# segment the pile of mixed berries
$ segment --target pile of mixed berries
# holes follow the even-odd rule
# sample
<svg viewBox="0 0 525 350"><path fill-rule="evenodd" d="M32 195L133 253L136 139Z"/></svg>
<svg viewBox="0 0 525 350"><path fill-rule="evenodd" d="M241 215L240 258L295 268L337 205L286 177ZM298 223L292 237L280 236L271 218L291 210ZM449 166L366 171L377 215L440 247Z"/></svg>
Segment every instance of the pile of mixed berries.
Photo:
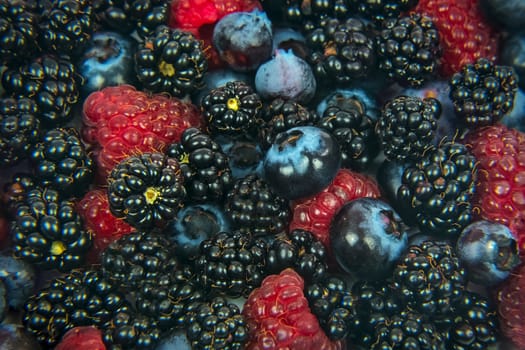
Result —
<svg viewBox="0 0 525 350"><path fill-rule="evenodd" d="M8 350L132 350L207 349L287 350L400 349L443 350L525 349L525 34L521 30L525 9L524 1L491 0L0 0L0 348Z"/></svg>

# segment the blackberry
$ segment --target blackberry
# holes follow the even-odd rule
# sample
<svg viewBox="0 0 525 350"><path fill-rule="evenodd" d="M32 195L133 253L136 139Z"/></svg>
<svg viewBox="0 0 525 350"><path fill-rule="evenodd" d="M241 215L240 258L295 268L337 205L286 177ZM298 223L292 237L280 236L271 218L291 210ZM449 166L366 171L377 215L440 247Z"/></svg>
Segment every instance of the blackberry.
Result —
<svg viewBox="0 0 525 350"><path fill-rule="evenodd" d="M440 53L440 47L438 31L430 17L416 13L396 18L386 19L382 21L379 33L376 37L379 66L387 75L391 79L403 86L408 86L417 87L428 81L436 76L439 63Z"/></svg>
<svg viewBox="0 0 525 350"><path fill-rule="evenodd" d="M313 125L319 118L315 112L310 110L306 107L295 101L291 100L286 100L282 98L277 98L272 100L269 104L264 105L261 117L261 124L258 131L258 139L261 145L264 149L268 149L273 142L277 134L296 126Z"/></svg>
<svg viewBox="0 0 525 350"><path fill-rule="evenodd" d="M227 194L224 204L225 215L230 218L233 228L237 229L243 232L248 232L256 236L263 236L277 234L286 230L291 216L291 210L289 206L288 200L276 194L266 181L256 174L250 174L243 178L236 180L233 187Z"/></svg>
<svg viewBox="0 0 525 350"><path fill-rule="evenodd" d="M56 269L66 272L83 265L87 253L92 243L92 238L89 232L84 231L80 217L76 211L75 202L68 199L62 199L57 191L46 187L35 186L22 194L22 198L15 205L14 214L11 230L11 235L14 245L14 252L16 256L36 265L43 269Z"/></svg>
<svg viewBox="0 0 525 350"><path fill-rule="evenodd" d="M145 153L140 155L129 157L117 164L108 177L108 199L111 212L118 218L122 218L131 225L137 228L146 229L165 226L166 222L176 217L177 213L181 207L186 194L179 162L160 153Z"/></svg>
<svg viewBox="0 0 525 350"><path fill-rule="evenodd" d="M305 281L317 281L324 278L328 270L326 249L321 241L316 238L311 232L300 229L295 229L287 234L276 235L275 239L270 243L266 259L267 271L270 274L278 274L286 268L292 268L301 275Z"/></svg>
<svg viewBox="0 0 525 350"><path fill-rule="evenodd" d="M33 335L44 348L52 348L67 331L77 326L84 326L91 325L101 329L107 327L118 312L124 310L129 309L129 305L124 296L118 289L118 285L114 284L102 276L99 270L76 270L66 275L52 280L49 285L29 297L25 303L22 318L23 325L28 332Z"/></svg>
<svg viewBox="0 0 525 350"><path fill-rule="evenodd" d="M37 182L31 174L22 172L14 174L11 180L5 183L3 190L4 201L5 201L7 212L11 217L14 217L16 209L19 204L24 204L27 196L28 192L33 189L37 186Z"/></svg>
<svg viewBox="0 0 525 350"><path fill-rule="evenodd" d="M37 179L44 186L51 187L55 189L65 196L71 196L80 197L88 190L94 176L94 163L87 151L83 143L77 130L73 128L56 128L48 131L44 134L40 142L37 142L30 154L30 158L32 163L32 168Z"/></svg>
<svg viewBox="0 0 525 350"><path fill-rule="evenodd" d="M309 22L305 27L305 39L311 50L307 58L311 65L318 82L346 84L365 77L376 67L376 49L371 27L360 19L351 17L343 20L328 17L316 22Z"/></svg>
<svg viewBox="0 0 525 350"><path fill-rule="evenodd" d="M262 1L263 7L267 7L266 2L275 2L273 15L277 14L284 20L294 25L299 25L303 23L307 20L314 19L326 16L343 19L349 16L351 10L347 4L348 0L332 0L328 1L324 0L314 0L310 1L306 0L288 0L284 1ZM275 8L276 4L280 9Z"/></svg>
<svg viewBox="0 0 525 350"><path fill-rule="evenodd" d="M39 140L40 130L40 121L38 117L38 109L36 103L31 99L22 97L18 99L10 97L0 98L0 165L5 166L10 166L27 157L33 145Z"/></svg>
<svg viewBox="0 0 525 350"><path fill-rule="evenodd" d="M467 283L466 272L453 249L448 243L433 241L425 241L418 245L412 245L399 261L393 272L392 288L412 310L428 316L437 321L450 314L454 305L461 300Z"/></svg>
<svg viewBox="0 0 525 350"><path fill-rule="evenodd" d="M195 274L199 283L206 292L214 292L233 297L246 296L255 288L259 286L265 276L266 261L265 259L268 247L268 243L261 238L255 238L248 234L237 231L221 232L205 240L201 243L199 256L193 262Z"/></svg>
<svg viewBox="0 0 525 350"><path fill-rule="evenodd" d="M263 105L260 97L253 89L250 85L243 81L229 81L226 84L213 89L203 96L201 100L201 109L208 124L208 131L213 136L220 134L226 134L236 136L247 134L253 134L256 126L256 121L259 117Z"/></svg>
<svg viewBox="0 0 525 350"><path fill-rule="evenodd" d="M38 18L37 14L31 11L24 1L0 0L0 63L9 63L28 58L35 54L38 49L36 43L38 36Z"/></svg>
<svg viewBox="0 0 525 350"><path fill-rule="evenodd" d="M14 67L10 67L2 74L2 85L7 95L19 99L24 97L32 99L37 105L38 116L44 127L49 128L61 125L71 121L73 116L72 111L74 106L79 100L79 89L82 79L75 67L69 60L46 54L35 58L30 61Z"/></svg>
<svg viewBox="0 0 525 350"><path fill-rule="evenodd" d="M109 244L102 254L101 261L102 270L105 276L125 287L134 290L144 283L155 280L164 274L168 273L172 273L178 268L179 263L167 238L155 231L149 232L136 231L121 237L117 240Z"/></svg>
<svg viewBox="0 0 525 350"><path fill-rule="evenodd" d="M430 97L422 99L418 97L406 96L399 96L388 101L382 109L381 114L375 126L375 131L379 139L386 158L390 160L405 161L416 161L420 159L425 151L432 147L435 138L437 127L437 121L441 115L441 105L438 100Z"/></svg>
<svg viewBox="0 0 525 350"><path fill-rule="evenodd" d="M167 154L169 157L178 159L181 171L184 178L184 184L187 194L187 200L193 203L216 201L221 201L225 194L233 185L234 180L231 171L228 158L222 150L219 144L214 141L211 136L196 128L188 128L183 132L180 142L173 144L168 147Z"/></svg>
<svg viewBox="0 0 525 350"><path fill-rule="evenodd" d="M261 174L262 170L262 165L265 153L258 141L248 135L240 136L235 136L219 135L213 138L221 147L221 148L228 158L230 168L232 172L232 176L236 179L244 178L250 174Z"/></svg>
<svg viewBox="0 0 525 350"><path fill-rule="evenodd" d="M248 338L248 327L237 305L230 303L225 299L221 297L215 297L209 302L194 302L188 314L185 331L188 339L191 343L192 349L200 350L211 349L222 349L241 350Z"/></svg>
<svg viewBox="0 0 525 350"><path fill-rule="evenodd" d="M480 58L474 63L464 65L460 72L455 73L449 80L450 92L450 97L454 105L454 109L460 120L465 126L471 128L488 125L492 125L502 119L506 114L512 110L515 96L518 88L518 84L515 72L510 66L503 66L497 65L485 58Z"/></svg>
<svg viewBox="0 0 525 350"><path fill-rule="evenodd" d="M413 165L408 165L403 172L401 185L397 191L397 200L402 208L401 214L414 218L423 233L444 237L457 237L463 228L472 221L472 207L470 200L474 192L476 175L475 170L476 160L474 156L469 153L465 145L455 142L445 140L438 147L433 147L426 151L421 159Z"/></svg>
<svg viewBox="0 0 525 350"><path fill-rule="evenodd" d="M336 97L330 102L317 124L317 126L326 130L334 136L338 143L341 151L341 167L362 171L366 169L379 152L379 145L374 130L375 123L373 117L367 114L366 105L357 98L351 97L346 97L341 94Z"/></svg>
<svg viewBox="0 0 525 350"><path fill-rule="evenodd" d="M354 299L344 280L334 275L326 276L323 280L305 285L305 295L308 300L311 311L315 314L328 337L333 340L345 339L351 330L352 321L355 316L355 310Z"/></svg>
<svg viewBox="0 0 525 350"><path fill-rule="evenodd" d="M166 92L173 96L181 98L196 91L204 86L203 78L207 70L207 60L201 43L190 33L170 28L164 24L156 28L154 32L139 43L135 53L135 69L138 79L145 89L155 93Z"/></svg>
<svg viewBox="0 0 525 350"><path fill-rule="evenodd" d="M407 12L412 9L418 4L419 0L348 0L350 8L355 11L364 18L381 22L382 21L389 18L398 18L402 13Z"/></svg>
<svg viewBox="0 0 525 350"><path fill-rule="evenodd" d="M109 324L103 328L103 339L105 344L108 344L108 348L114 350L141 350L154 349L161 338L162 334L158 326L157 321L145 315L143 315L130 308L126 308L116 313Z"/></svg>
<svg viewBox="0 0 525 350"><path fill-rule="evenodd" d="M72 58L81 53L83 49L90 39L94 28L93 23L93 9L90 0L57 0L53 1L39 1L38 5L41 12L41 17L39 21L40 32L39 33L39 43L45 52L60 55L68 56Z"/></svg>

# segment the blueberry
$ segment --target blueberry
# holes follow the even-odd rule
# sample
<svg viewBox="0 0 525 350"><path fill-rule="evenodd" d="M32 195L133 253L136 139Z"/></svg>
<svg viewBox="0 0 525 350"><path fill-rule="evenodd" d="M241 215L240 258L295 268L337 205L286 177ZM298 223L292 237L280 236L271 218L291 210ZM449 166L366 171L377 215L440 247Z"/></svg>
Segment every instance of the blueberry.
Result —
<svg viewBox="0 0 525 350"><path fill-rule="evenodd" d="M3 280L0 279L0 323L3 321L6 315L8 307L7 302L7 290L3 281Z"/></svg>
<svg viewBox="0 0 525 350"><path fill-rule="evenodd" d="M332 220L330 227L330 241L336 260L341 268L352 276L364 280L374 280L381 279L391 274L396 262L408 247L408 238L407 227L393 208L383 200L372 198L359 198L346 203L336 214Z"/></svg>
<svg viewBox="0 0 525 350"><path fill-rule="evenodd" d="M263 173L266 180L279 196L289 199L296 199L316 194L327 186L334 178L340 168L341 162L341 153L337 142L331 134L319 128L311 126L301 126L292 128L278 134L266 154L263 163Z"/></svg>
<svg viewBox="0 0 525 350"><path fill-rule="evenodd" d="M290 100L294 100L301 103L306 103L310 101L316 92L316 81L312 69L308 63L294 54L291 50L276 50L274 57L260 66L257 70L255 78L255 86L258 93L264 98L269 100L279 97Z"/></svg>
<svg viewBox="0 0 525 350"><path fill-rule="evenodd" d="M514 128L522 132L525 132L525 93L520 87L517 91L514 101L514 106L511 112L502 118L501 123L505 125L510 128Z"/></svg>
<svg viewBox="0 0 525 350"><path fill-rule="evenodd" d="M232 176L236 179L243 178L250 174L261 174L264 156L261 146L256 142L248 138L233 138L223 135L219 135L214 139L221 147L224 153L228 156L230 168L232 171Z"/></svg>
<svg viewBox="0 0 525 350"><path fill-rule="evenodd" d="M482 285L494 285L506 279L520 262L517 243L508 227L502 224L484 220L480 220L465 227L458 238L456 244L456 249L458 256L467 270L469 278L472 282Z"/></svg>
<svg viewBox="0 0 525 350"><path fill-rule="evenodd" d="M513 67L518 77L518 83L521 89L525 89L525 33L521 32L520 33L516 33L510 36L505 40L503 42L501 52L501 63L505 65Z"/></svg>
<svg viewBox="0 0 525 350"><path fill-rule="evenodd" d="M253 71L261 64L266 61L271 57L272 49L272 25L265 13L259 10L254 10L250 12L234 12L225 16L216 23L213 32L213 45L217 50L221 59L227 63L233 69L239 71Z"/></svg>
<svg viewBox="0 0 525 350"><path fill-rule="evenodd" d="M135 84L136 80L133 56L135 49L136 42L129 36L125 37L115 32L97 32L92 37L78 62L79 71L85 80L82 86L82 93L86 96L90 93L101 89L108 86L114 86L122 84Z"/></svg>
<svg viewBox="0 0 525 350"><path fill-rule="evenodd" d="M285 27L275 28L273 34L273 46L272 53L279 49L284 50L290 50L297 56L305 60L308 56L308 49L305 38L300 32L294 29Z"/></svg>
<svg viewBox="0 0 525 350"><path fill-rule="evenodd" d="M351 88L347 89L337 89L330 92L318 103L316 110L318 115L321 117L329 106L336 105L342 107L341 103L345 103L354 99L361 103L366 109L366 114L375 120L377 120L380 112L378 105L374 97L366 90L359 88Z"/></svg>
<svg viewBox="0 0 525 350"><path fill-rule="evenodd" d="M4 255L0 255L0 279L2 279L5 285L7 292L7 298L9 306L14 309L20 309L26 300L33 292L35 285L35 272L31 264L16 258L10 255L2 254Z"/></svg>
<svg viewBox="0 0 525 350"><path fill-rule="evenodd" d="M183 331L179 330L171 332L164 336L164 337L158 344L154 349L157 350L192 350L191 343L187 338Z"/></svg>
<svg viewBox="0 0 525 350"><path fill-rule="evenodd" d="M523 19L525 16L525 1L521 0L480 0L479 5L486 13L490 19L510 30L513 31L521 30L523 26Z"/></svg>

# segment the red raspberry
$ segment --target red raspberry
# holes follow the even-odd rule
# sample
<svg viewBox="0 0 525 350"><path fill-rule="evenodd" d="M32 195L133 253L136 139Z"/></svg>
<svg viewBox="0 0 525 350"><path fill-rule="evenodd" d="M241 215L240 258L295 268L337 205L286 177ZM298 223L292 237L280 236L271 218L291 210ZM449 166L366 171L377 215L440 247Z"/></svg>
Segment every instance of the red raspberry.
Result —
<svg viewBox="0 0 525 350"><path fill-rule="evenodd" d="M93 263L98 263L101 254L109 244L122 236L131 233L134 228L121 219L114 216L110 211L108 199L106 191L102 189L94 189L85 194L83 198L77 203L77 211L83 220L85 229L91 233L93 238L93 244L87 259Z"/></svg>
<svg viewBox="0 0 525 350"><path fill-rule="evenodd" d="M495 61L498 53L498 42L499 36L497 31L490 24L484 16L479 4L479 0L464 0L460 1L442 0L421 0L413 11L427 15L433 20L438 30L442 49L441 72L444 77L449 77L454 73L459 71L462 66L468 63L473 63L479 58L483 57Z"/></svg>
<svg viewBox="0 0 525 350"><path fill-rule="evenodd" d="M329 228L331 220L335 214L346 202L363 197L369 197L380 198L380 191L376 181L366 175L343 168L339 170L332 183L319 193L311 197L298 200L292 203L293 215L290 225L290 231L297 229L302 229L312 232L325 246L330 252L329 233Z"/></svg>
<svg viewBox="0 0 525 350"><path fill-rule="evenodd" d="M271 275L265 278L260 287L251 292L243 307L243 312L248 328L249 335L245 349L250 350L275 349L306 350L331 350L342 349L343 344L339 342L332 342L323 331L316 316L311 312L306 298L303 291L305 281L292 269L285 269L278 275Z"/></svg>
<svg viewBox="0 0 525 350"><path fill-rule="evenodd" d="M220 19L229 14L235 12L248 12L257 9L262 9L261 3L257 0L174 0L171 4L170 27L176 28L190 32L197 38L203 40L203 46L207 54L209 62L209 69L218 68L222 66L219 56L212 44L212 39L214 26Z"/></svg>
<svg viewBox="0 0 525 350"><path fill-rule="evenodd" d="M497 222L508 226L518 241L521 256L525 257L525 133L499 124L473 130L468 133L463 141L478 161L476 190L472 200L474 214L479 218Z"/></svg>
<svg viewBox="0 0 525 350"><path fill-rule="evenodd" d="M55 350L106 350L106 347L102 339L102 332L95 327L91 326L79 326L71 329L65 333L60 342L55 348Z"/></svg>
<svg viewBox="0 0 525 350"><path fill-rule="evenodd" d="M182 132L189 127L195 127L200 128L203 124L203 120L199 110L193 104L162 94L150 94L140 91L129 85L119 85L121 86L107 87L89 95L86 99L83 106L83 138L89 144L93 145L99 173L104 179L116 164L131 155L147 152L164 152L171 143L179 142Z"/></svg>

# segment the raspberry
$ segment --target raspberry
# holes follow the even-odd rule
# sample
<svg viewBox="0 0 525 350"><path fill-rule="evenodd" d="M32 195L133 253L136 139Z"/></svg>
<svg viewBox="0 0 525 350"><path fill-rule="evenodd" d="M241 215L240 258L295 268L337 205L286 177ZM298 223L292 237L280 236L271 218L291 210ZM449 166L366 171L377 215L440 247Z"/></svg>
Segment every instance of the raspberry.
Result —
<svg viewBox="0 0 525 350"><path fill-rule="evenodd" d="M525 315L525 309L523 306L525 303L525 295L523 291L525 288L525 264L515 269L511 276L497 289L496 298L498 305L498 315L501 329L503 333L507 338L512 340L519 349L525 348L525 326L523 322Z"/></svg>
<svg viewBox="0 0 525 350"><path fill-rule="evenodd" d="M85 141L93 146L100 176L106 177L115 165L129 156L147 152L164 152L171 143L179 142L183 131L189 127L201 127L203 122L200 112L194 105L163 94L148 94L129 85L122 85L114 87L108 87L89 95L83 104L83 137Z"/></svg>
<svg viewBox="0 0 525 350"><path fill-rule="evenodd" d="M363 197L369 197L380 198L380 190L375 180L363 174L359 173L344 168L339 170L331 184L314 196L298 200L292 203L293 216L290 225L290 232L295 229L301 229L312 232L325 246L330 252L329 233L329 228L331 220L337 211L347 202L351 200Z"/></svg>
<svg viewBox="0 0 525 350"><path fill-rule="evenodd" d="M414 11L429 16L433 21L438 30L443 53L441 61L441 74L445 77L449 77L454 73L459 71L464 64L473 63L479 58L483 57L495 62L498 52L498 34L491 26L481 11L478 0L453 1L447 0L420 0Z"/></svg>
<svg viewBox="0 0 525 350"><path fill-rule="evenodd" d="M331 342L320 326L318 319L311 311L303 291L304 287L304 281L300 275L292 269L285 269L278 275L270 275L264 279L260 287L252 291L244 305L242 312L248 326L249 337L245 349L252 350L272 349L331 350L342 349L342 342Z"/></svg>
<svg viewBox="0 0 525 350"><path fill-rule="evenodd" d="M55 350L68 350L72 349L79 350L106 350L106 347L102 339L102 334L100 330L95 327L91 326L79 326L71 329L65 333L60 342L55 348Z"/></svg>
<svg viewBox="0 0 525 350"><path fill-rule="evenodd" d="M514 129L499 124L471 130L465 137L464 143L478 161L476 190L472 199L474 215L479 218L497 222L506 225L514 234L518 242L521 256L525 256L525 134Z"/></svg>

